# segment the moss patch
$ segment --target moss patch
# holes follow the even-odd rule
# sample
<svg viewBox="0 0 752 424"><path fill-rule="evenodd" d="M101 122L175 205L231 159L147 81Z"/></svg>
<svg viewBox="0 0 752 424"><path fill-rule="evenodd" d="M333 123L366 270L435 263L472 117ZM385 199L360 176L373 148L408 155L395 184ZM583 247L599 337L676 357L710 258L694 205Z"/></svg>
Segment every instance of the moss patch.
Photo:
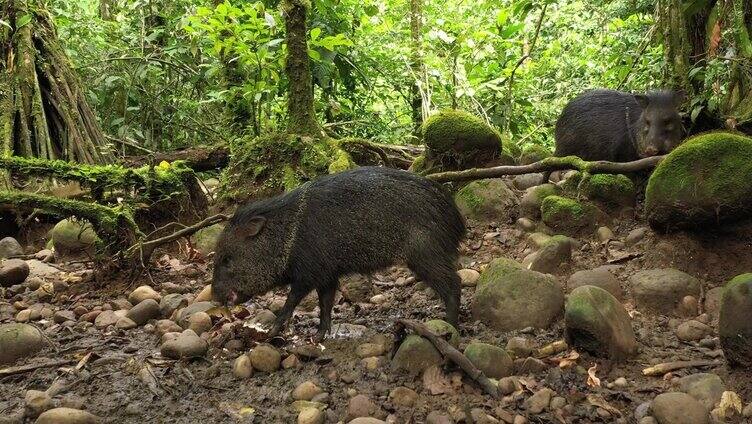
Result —
<svg viewBox="0 0 752 424"><path fill-rule="evenodd" d="M524 269L521 263L509 258L502 257L492 260L481 274L477 282L476 290L481 287L492 282L499 281L501 280L513 272Z"/></svg>
<svg viewBox="0 0 752 424"><path fill-rule="evenodd" d="M719 318L719 338L727 359L731 365L747 367L752 366L752 324L749 319L752 309L752 273L747 273L735 277L725 286L722 294Z"/></svg>
<svg viewBox="0 0 752 424"><path fill-rule="evenodd" d="M541 215L544 223L556 230L569 234L576 233L590 228L595 224L596 210L593 205L564 197L553 195L545 198L541 205Z"/></svg>
<svg viewBox="0 0 752 424"><path fill-rule="evenodd" d="M736 133L722 131L702 134L690 139L671 152L658 166L650 177L646 192L645 210L649 222L654 228L662 230L687 229L698 229L710 224L716 224L748 217L752 209L752 142L752 138Z"/></svg>
<svg viewBox="0 0 752 424"><path fill-rule="evenodd" d="M516 213L518 200L514 192L507 187L503 180L499 179L486 179L471 182L460 190L455 195L455 201L461 213L465 216L473 219L482 220L486 220L509 221L516 218Z"/></svg>
<svg viewBox="0 0 752 424"><path fill-rule="evenodd" d="M442 110L429 117L423 124L421 131L426 148L426 162L427 168L436 168L432 171L459 169L480 166L499 157L502 150L502 142L500 133L481 119L464 111L456 110Z"/></svg>
<svg viewBox="0 0 752 424"><path fill-rule="evenodd" d="M634 184L630 178L625 175L619 174L597 174L591 175L586 173L578 172L566 180L565 185L566 190L586 197L590 200L598 202L609 207L630 206L634 205L636 192Z"/></svg>

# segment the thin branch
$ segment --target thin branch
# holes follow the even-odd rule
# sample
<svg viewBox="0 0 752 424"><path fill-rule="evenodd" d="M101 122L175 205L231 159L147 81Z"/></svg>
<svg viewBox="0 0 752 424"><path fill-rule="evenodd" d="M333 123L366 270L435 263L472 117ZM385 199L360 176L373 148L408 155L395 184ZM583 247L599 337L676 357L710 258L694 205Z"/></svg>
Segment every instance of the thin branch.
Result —
<svg viewBox="0 0 752 424"><path fill-rule="evenodd" d="M573 169L594 174L604 173L617 174L630 173L653 169L664 159L665 155L660 155L629 162L620 162L598 161L588 162L573 156L565 157L552 157L528 165L514 166L501 166L486 168L474 168L461 171L442 172L428 175L427 178L439 182L464 181L488 178L495 178L507 175L518 175L560 170L569 170Z"/></svg>

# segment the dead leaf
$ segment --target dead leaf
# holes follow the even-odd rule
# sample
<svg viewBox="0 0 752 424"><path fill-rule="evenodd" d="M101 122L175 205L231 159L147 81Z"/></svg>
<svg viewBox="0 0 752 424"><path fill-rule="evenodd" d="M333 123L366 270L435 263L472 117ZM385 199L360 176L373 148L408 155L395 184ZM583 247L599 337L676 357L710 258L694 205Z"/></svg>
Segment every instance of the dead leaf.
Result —
<svg viewBox="0 0 752 424"><path fill-rule="evenodd" d="M429 391L433 395L437 395L453 392L449 381L438 366L434 365L424 371L423 376L423 384L425 389Z"/></svg>
<svg viewBox="0 0 752 424"><path fill-rule="evenodd" d="M591 387L601 387L601 383L599 378L596 376L597 368L597 363L591 367L587 370L588 374L587 385Z"/></svg>
<svg viewBox="0 0 752 424"><path fill-rule="evenodd" d="M566 356L558 358L551 358L550 361L554 363L557 363L560 368L564 369L569 368L576 365L578 359L579 359L580 355L577 351L573 350Z"/></svg>
<svg viewBox="0 0 752 424"><path fill-rule="evenodd" d="M243 405L239 403L235 402L220 402L218 405L218 409L229 416L237 421L242 422L250 422L255 414L255 409L249 406Z"/></svg>
<svg viewBox="0 0 752 424"><path fill-rule="evenodd" d="M734 413L741 414L743 406L742 404L742 400L739 395L732 391L724 391L723 393L718 407L721 418L725 418L729 416L733 416Z"/></svg>
<svg viewBox="0 0 752 424"><path fill-rule="evenodd" d="M604 399L600 395L592 394L587 395L587 400L590 405L601 408L605 410L614 415L621 416L622 414L620 411L611 405Z"/></svg>
<svg viewBox="0 0 752 424"><path fill-rule="evenodd" d="M717 20L714 25L709 38L709 43L708 56L712 58L715 56L721 41L721 31L720 20Z"/></svg>
<svg viewBox="0 0 752 424"><path fill-rule="evenodd" d="M156 376L149 365L145 364L140 370L138 375L140 380L147 385L148 389L156 396L161 396L163 392L159 386L160 386Z"/></svg>
<svg viewBox="0 0 752 424"><path fill-rule="evenodd" d="M233 320L233 315L227 307L223 306L215 306L205 311L210 317L225 318L231 321Z"/></svg>

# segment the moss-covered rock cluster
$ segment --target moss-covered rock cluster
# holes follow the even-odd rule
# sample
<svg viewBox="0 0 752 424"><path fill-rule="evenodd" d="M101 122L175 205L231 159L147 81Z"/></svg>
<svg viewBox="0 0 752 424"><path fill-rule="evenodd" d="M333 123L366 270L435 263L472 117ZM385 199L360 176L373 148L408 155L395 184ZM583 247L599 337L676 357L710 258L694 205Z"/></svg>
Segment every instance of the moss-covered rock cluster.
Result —
<svg viewBox="0 0 752 424"><path fill-rule="evenodd" d="M479 220L508 221L515 219L517 210L518 200L516 194L506 186L503 180L499 179L486 179L471 182L460 190L455 195L455 201L461 213L466 217Z"/></svg>
<svg viewBox="0 0 752 424"><path fill-rule="evenodd" d="M541 214L543 222L553 229L561 233L571 235L585 231L592 230L596 222L597 216L597 208L591 204L573 199L556 195L546 197L542 202L541 207Z"/></svg>
<svg viewBox="0 0 752 424"><path fill-rule="evenodd" d="M231 162L222 174L220 191L224 200L243 200L274 195L293 189L304 182L311 180L318 176L342 171L356 166L350 155L339 147L336 140L325 138L321 139L280 132L249 138L238 139L231 147Z"/></svg>
<svg viewBox="0 0 752 424"><path fill-rule="evenodd" d="M650 177L646 192L645 209L648 220L652 227L660 230L695 229L711 224L717 224L749 217L752 209L752 138L736 133L722 131L702 134L689 139L669 154L658 166Z"/></svg>
<svg viewBox="0 0 752 424"><path fill-rule="evenodd" d="M427 152L413 163L411 170L421 173L430 173L442 170L454 170L480 166L498 158L502 151L502 141L500 133L481 119L467 112L458 110L442 110L429 117L423 124L421 132Z"/></svg>
<svg viewBox="0 0 752 424"><path fill-rule="evenodd" d="M578 172L566 180L565 185L565 190L576 195L580 195L609 208L615 208L627 206L633 206L635 202L636 190L635 186L632 180L625 175L619 174L590 174Z"/></svg>

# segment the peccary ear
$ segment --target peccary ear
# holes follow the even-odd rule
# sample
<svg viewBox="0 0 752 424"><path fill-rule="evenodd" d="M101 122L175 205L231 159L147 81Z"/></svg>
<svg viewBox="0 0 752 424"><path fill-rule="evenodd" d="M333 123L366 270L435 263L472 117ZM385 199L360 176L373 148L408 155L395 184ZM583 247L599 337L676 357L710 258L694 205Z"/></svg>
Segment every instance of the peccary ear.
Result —
<svg viewBox="0 0 752 424"><path fill-rule="evenodd" d="M634 97L635 99L641 107L645 108L647 107L649 103L649 99L646 95L640 94L635 94Z"/></svg>
<svg viewBox="0 0 752 424"><path fill-rule="evenodd" d="M239 228L238 233L241 237L245 238L252 237L258 234L263 228L266 222L266 218L262 216L254 216L246 222Z"/></svg>
<svg viewBox="0 0 752 424"><path fill-rule="evenodd" d="M677 107L681 105L683 103L687 96L687 94L685 90L678 90L674 92L674 102Z"/></svg>

